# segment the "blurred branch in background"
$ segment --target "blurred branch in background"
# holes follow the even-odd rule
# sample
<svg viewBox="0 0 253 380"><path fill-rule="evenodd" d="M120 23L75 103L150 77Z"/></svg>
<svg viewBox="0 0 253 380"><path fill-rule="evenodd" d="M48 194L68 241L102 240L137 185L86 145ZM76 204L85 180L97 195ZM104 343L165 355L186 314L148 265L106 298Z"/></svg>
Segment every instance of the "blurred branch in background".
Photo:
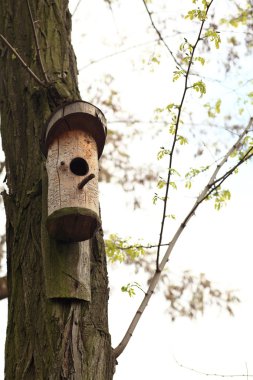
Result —
<svg viewBox="0 0 253 380"><path fill-rule="evenodd" d="M4 299L8 297L7 281L7 277L6 276L1 278L0 279L0 300Z"/></svg>

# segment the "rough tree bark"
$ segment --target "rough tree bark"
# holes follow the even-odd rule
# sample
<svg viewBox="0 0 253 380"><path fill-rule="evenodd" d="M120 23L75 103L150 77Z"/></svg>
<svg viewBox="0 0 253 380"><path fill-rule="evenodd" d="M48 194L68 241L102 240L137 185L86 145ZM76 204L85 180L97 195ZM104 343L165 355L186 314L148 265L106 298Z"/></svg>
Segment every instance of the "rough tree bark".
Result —
<svg viewBox="0 0 253 380"><path fill-rule="evenodd" d="M40 52L50 84L43 86L36 82L5 43L0 41L0 99L2 143L6 158L7 183L8 189L3 195L7 219L6 229L9 303L6 348L6 362L5 375L7 380L85 379L104 380L112 379L114 366L107 317L108 287L105 254L101 230L90 243L91 257L91 285L92 299L91 303L75 300L46 300L41 247L41 224L42 212L41 167L43 163L43 157L40 151L40 140L42 127L51 113L58 106L67 101L80 99L77 82L75 57L70 43L71 21L67 0L32 0L30 5L39 42ZM18 52L34 73L43 81L45 76L39 62L29 9L29 3L24 0L1 0L0 5L0 32Z"/></svg>

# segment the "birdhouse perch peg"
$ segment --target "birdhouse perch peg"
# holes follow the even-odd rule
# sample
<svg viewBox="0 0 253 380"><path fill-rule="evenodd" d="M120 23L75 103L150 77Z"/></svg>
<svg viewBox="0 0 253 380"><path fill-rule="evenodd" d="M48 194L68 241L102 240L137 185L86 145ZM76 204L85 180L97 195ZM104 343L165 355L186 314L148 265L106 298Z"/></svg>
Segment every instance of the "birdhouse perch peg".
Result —
<svg viewBox="0 0 253 380"><path fill-rule="evenodd" d="M66 105L56 110L49 120L45 131L44 142L44 152L47 158L46 166L48 175L48 215L46 223L49 235L57 240L65 242L78 242L90 239L100 225L98 191L98 159L100 158L105 143L106 133L106 120L102 112L96 107L86 102L81 101L77 101Z"/></svg>

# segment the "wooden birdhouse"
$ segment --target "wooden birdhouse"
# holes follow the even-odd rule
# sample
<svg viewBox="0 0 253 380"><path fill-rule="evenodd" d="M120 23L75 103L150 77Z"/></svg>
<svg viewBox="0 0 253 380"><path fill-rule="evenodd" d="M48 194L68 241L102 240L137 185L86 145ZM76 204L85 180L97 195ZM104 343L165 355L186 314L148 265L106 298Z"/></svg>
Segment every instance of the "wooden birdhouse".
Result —
<svg viewBox="0 0 253 380"><path fill-rule="evenodd" d="M105 143L106 133L106 120L102 112L96 107L86 102L80 101L76 101L57 109L48 122L45 132L44 141L44 152L47 158L46 165L48 177L48 216L46 222L47 229L50 236L57 240L65 242L78 242L90 239L100 225L98 191L98 159L100 158Z"/></svg>

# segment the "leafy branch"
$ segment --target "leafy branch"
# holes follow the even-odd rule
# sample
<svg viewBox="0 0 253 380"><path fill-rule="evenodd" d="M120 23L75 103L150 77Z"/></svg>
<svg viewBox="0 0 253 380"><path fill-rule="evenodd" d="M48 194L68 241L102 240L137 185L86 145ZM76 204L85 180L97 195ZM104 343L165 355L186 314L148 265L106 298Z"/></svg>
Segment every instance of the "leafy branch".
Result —
<svg viewBox="0 0 253 380"><path fill-rule="evenodd" d="M185 41L188 47L190 54L187 68L183 74L185 76L184 87L182 96L180 104L176 106L177 110L177 116L175 122L174 131L174 136L171 148L169 151L169 164L167 180L165 194L164 199L164 203L162 219L159 239L157 252L156 265L156 269L159 273L160 269L159 265L160 255L160 249L162 241L166 215L167 207L168 194L171 183L172 167L173 160L176 144L178 140L178 132L182 110L186 95L187 91L190 87L188 85L190 73L191 68L194 61L194 55L198 44L201 40L202 32L207 16L209 10L213 0L211 0L209 4L206 5L205 14L202 19L199 32L196 41L194 45L189 44L188 41ZM201 92L201 94L205 93L204 83L201 81L194 84L196 90Z"/></svg>
<svg viewBox="0 0 253 380"><path fill-rule="evenodd" d="M117 234L110 234L108 238L105 241L106 253L109 259L112 263L117 261L121 262L131 260L129 261L133 261L141 255L145 255L147 249L157 248L157 245L148 244L146 245L140 244L139 242L134 244L129 244L129 238L125 239L120 238ZM163 244L163 246L168 246L168 244Z"/></svg>
<svg viewBox="0 0 253 380"><path fill-rule="evenodd" d="M132 297L135 295L136 295L135 290L135 288L137 288L143 292L145 295L145 293L141 287L139 283L135 282L133 283L129 283L125 286L122 286L121 289L122 292L128 293L129 296Z"/></svg>
<svg viewBox="0 0 253 380"><path fill-rule="evenodd" d="M114 354L116 358L124 351L141 317L147 306L149 301L152 296L161 276L161 274L179 238L190 220L191 219L202 202L210 196L234 171L233 170L253 156L252 152L248 155L248 151L243 158L239 160L237 164L231 169L227 171L224 175L219 178L217 183L216 177L227 161L235 149L239 149L242 141L249 131L253 123L253 118L250 118L249 123L236 142L217 165L209 180L197 199L195 203L178 228L169 245L169 246L164 255L159 266L159 270L156 270L151 279L149 285L149 287L139 307L122 340L114 350Z"/></svg>

